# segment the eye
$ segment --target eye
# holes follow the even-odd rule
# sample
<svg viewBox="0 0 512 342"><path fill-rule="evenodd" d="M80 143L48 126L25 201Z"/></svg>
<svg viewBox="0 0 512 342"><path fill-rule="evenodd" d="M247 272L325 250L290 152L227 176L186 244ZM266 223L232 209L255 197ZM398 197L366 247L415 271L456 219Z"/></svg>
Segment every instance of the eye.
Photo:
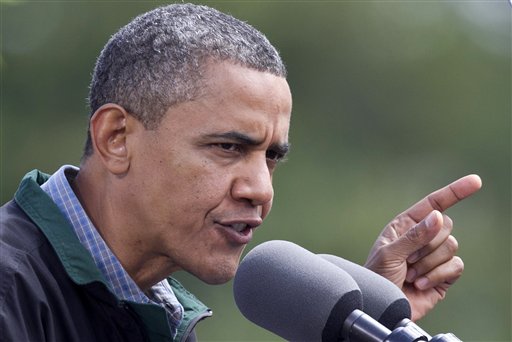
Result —
<svg viewBox="0 0 512 342"><path fill-rule="evenodd" d="M270 161L274 162L278 162L282 160L284 157L284 155L283 154L273 150L268 150L266 153L266 158Z"/></svg>
<svg viewBox="0 0 512 342"><path fill-rule="evenodd" d="M241 151L241 149L240 145L233 143L218 143L213 145L216 146L225 151L232 152L237 152Z"/></svg>

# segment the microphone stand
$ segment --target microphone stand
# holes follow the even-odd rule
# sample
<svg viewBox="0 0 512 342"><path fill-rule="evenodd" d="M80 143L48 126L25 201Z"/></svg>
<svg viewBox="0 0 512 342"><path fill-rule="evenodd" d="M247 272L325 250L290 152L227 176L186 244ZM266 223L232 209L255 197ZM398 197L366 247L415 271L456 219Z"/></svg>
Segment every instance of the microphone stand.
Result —
<svg viewBox="0 0 512 342"><path fill-rule="evenodd" d="M340 342L418 342L422 341L429 342L463 342L451 333L445 334L439 334L433 337L428 334L422 329L409 319L402 320L393 331L384 326L370 316L360 310L356 309L347 317L342 326Z"/></svg>

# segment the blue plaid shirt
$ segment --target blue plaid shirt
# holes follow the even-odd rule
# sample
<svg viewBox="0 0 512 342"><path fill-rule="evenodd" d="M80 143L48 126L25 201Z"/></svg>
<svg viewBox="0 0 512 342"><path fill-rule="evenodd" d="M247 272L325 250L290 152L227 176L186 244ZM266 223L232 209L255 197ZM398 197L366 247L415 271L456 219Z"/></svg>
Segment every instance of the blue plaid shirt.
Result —
<svg viewBox="0 0 512 342"><path fill-rule="evenodd" d="M66 174L75 176L79 169L73 166L64 165L53 175L41 187L52 199L64 215L70 222L80 242L90 253L96 265L105 277L112 291L118 298L139 303L151 303L161 305L166 311L171 332L175 337L177 328L183 317L183 308L177 299L167 280L155 284L147 294L143 293L124 269L116 257L109 248L88 217L66 178Z"/></svg>

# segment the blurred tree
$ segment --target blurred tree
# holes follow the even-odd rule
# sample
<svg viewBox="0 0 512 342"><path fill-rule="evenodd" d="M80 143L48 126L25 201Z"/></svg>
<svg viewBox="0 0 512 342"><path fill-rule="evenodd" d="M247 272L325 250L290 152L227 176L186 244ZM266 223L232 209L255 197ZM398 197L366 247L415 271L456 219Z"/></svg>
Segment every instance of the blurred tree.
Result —
<svg viewBox="0 0 512 342"><path fill-rule="evenodd" d="M388 220L424 195L467 173L479 173L484 181L483 191L450 211L466 268L464 275L442 304L419 324L432 333L451 331L465 341L511 341L511 302L511 14L508 2L477 2L275 1L206 1L202 2L247 21L265 33L281 52L289 70L289 81L294 97L294 115L290 134L293 147L290 159L276 174L276 197L273 213L256 235L254 244L271 239L292 240L313 251L338 254L362 264L375 237ZM136 15L159 5L164 2L98 1L37 2L1 1L1 139L0 182L2 203L11 198L21 177L35 167L51 173L64 163L78 164L86 131L88 111L85 100L94 60L110 35ZM232 298L230 284L217 287L206 286L186 274L178 274L179 278L215 311L214 318L204 322L199 331L202 340L280 340L248 322L238 313Z"/></svg>

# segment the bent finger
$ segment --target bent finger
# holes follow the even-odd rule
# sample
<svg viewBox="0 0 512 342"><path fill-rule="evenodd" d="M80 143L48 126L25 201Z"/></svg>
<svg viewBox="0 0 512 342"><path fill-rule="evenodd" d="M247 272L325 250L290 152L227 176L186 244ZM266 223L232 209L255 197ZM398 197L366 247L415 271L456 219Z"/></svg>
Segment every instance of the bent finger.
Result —
<svg viewBox="0 0 512 342"><path fill-rule="evenodd" d="M417 251L410 256L407 260L408 263L413 264L417 262L421 259L430 254L436 250L445 243L446 240L450 235L453 229L453 221L447 215L443 215L443 224L441 229L438 233L428 244Z"/></svg>
<svg viewBox="0 0 512 342"><path fill-rule="evenodd" d="M415 263L408 266L408 271L406 277L406 282L414 282L418 278L432 271L438 267L451 260L455 255L458 249L458 243L456 239L451 234L438 248Z"/></svg>
<svg viewBox="0 0 512 342"><path fill-rule="evenodd" d="M429 216L408 230L395 241L387 246L388 248L392 250L394 254L406 261L413 254L429 244L437 235L442 228L443 222L442 215L437 211L433 211Z"/></svg>
<svg viewBox="0 0 512 342"><path fill-rule="evenodd" d="M437 267L426 274L418 278L414 282L414 286L420 290L424 290L438 286L441 286L446 288L454 284L460 277L464 269L464 263L460 257L455 256L445 263Z"/></svg>

